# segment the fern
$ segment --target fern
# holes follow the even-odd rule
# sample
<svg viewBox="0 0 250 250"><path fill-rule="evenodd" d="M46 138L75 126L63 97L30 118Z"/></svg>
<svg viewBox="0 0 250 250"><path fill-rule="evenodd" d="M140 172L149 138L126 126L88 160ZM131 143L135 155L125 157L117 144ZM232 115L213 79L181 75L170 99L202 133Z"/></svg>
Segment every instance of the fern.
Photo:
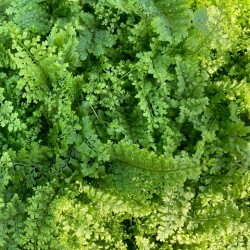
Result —
<svg viewBox="0 0 250 250"><path fill-rule="evenodd" d="M249 5L247 1L207 1L110 0L81 1L51 0L16 0L0 2L0 229L0 249L163 249L249 249L249 181L250 151L249 134L250 93L249 86L249 49L248 45L249 19Z"/></svg>
<svg viewBox="0 0 250 250"><path fill-rule="evenodd" d="M23 29L27 29L31 30L35 33L42 33L47 32L47 31L49 27L49 15L46 10L46 6L44 5L45 1L41 0L34 0L30 1L24 0L18 1L20 0L16 1L12 1L11 5L6 11L7 14L12 18L13 22ZM22 17L25 16L25 18Z"/></svg>
<svg viewBox="0 0 250 250"><path fill-rule="evenodd" d="M18 130L21 130L26 128L25 124L22 124L22 123L18 117L18 113L13 111L14 108L11 102L6 100L3 94L4 93L4 89L2 88L0 88L0 105L1 109L0 116L0 126L3 128L7 127L8 132L14 132Z"/></svg>

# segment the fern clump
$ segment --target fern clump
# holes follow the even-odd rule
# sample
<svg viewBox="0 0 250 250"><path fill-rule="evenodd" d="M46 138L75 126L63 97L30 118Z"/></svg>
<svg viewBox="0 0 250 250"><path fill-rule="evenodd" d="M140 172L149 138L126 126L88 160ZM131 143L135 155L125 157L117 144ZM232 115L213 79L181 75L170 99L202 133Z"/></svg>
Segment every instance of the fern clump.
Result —
<svg viewBox="0 0 250 250"><path fill-rule="evenodd" d="M249 29L249 19L250 7L248 1L214 1L172 0L166 1L150 0L84 0L48 0L21 0L7 1L3 0L0 4L0 249L56 249L219 249L250 249L249 205L250 179L250 136Z"/></svg>

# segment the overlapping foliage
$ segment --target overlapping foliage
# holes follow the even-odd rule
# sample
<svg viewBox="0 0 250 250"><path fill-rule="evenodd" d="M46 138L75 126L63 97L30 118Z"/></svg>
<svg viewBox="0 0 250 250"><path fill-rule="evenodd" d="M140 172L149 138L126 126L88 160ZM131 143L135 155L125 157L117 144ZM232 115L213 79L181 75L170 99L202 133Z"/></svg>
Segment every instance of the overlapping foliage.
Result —
<svg viewBox="0 0 250 250"><path fill-rule="evenodd" d="M250 249L250 206L249 202L250 184L250 100L249 1L139 0L28 0L2 0L0 4L0 198L0 249L7 249L181 249Z"/></svg>

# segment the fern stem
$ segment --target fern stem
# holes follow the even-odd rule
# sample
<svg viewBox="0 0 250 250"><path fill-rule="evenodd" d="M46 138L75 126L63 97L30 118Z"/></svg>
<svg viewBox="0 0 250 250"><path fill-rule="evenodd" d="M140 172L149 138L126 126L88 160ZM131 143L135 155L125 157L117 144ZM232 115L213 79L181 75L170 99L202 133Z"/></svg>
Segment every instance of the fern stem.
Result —
<svg viewBox="0 0 250 250"><path fill-rule="evenodd" d="M118 158L113 158L113 160L118 162L124 165L128 165L135 168L148 171L153 172L165 173L169 173L173 172L182 171L190 169L195 169L199 168L199 166L191 167L180 168L174 169L166 169L168 170L160 169L155 169L144 167L142 167L134 163L132 163L128 161L122 160Z"/></svg>

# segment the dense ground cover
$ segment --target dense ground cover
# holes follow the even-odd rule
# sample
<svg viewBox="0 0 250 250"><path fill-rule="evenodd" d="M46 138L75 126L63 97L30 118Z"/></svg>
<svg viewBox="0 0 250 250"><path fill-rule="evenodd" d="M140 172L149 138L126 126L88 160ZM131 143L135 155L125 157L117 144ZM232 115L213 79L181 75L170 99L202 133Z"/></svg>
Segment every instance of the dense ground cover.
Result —
<svg viewBox="0 0 250 250"><path fill-rule="evenodd" d="M0 249L6 250L25 249L77 249L163 249L250 249L250 142L250 50L249 46L250 24L250 4L248 0L205 0L52 0L1 0L0 5Z"/></svg>

